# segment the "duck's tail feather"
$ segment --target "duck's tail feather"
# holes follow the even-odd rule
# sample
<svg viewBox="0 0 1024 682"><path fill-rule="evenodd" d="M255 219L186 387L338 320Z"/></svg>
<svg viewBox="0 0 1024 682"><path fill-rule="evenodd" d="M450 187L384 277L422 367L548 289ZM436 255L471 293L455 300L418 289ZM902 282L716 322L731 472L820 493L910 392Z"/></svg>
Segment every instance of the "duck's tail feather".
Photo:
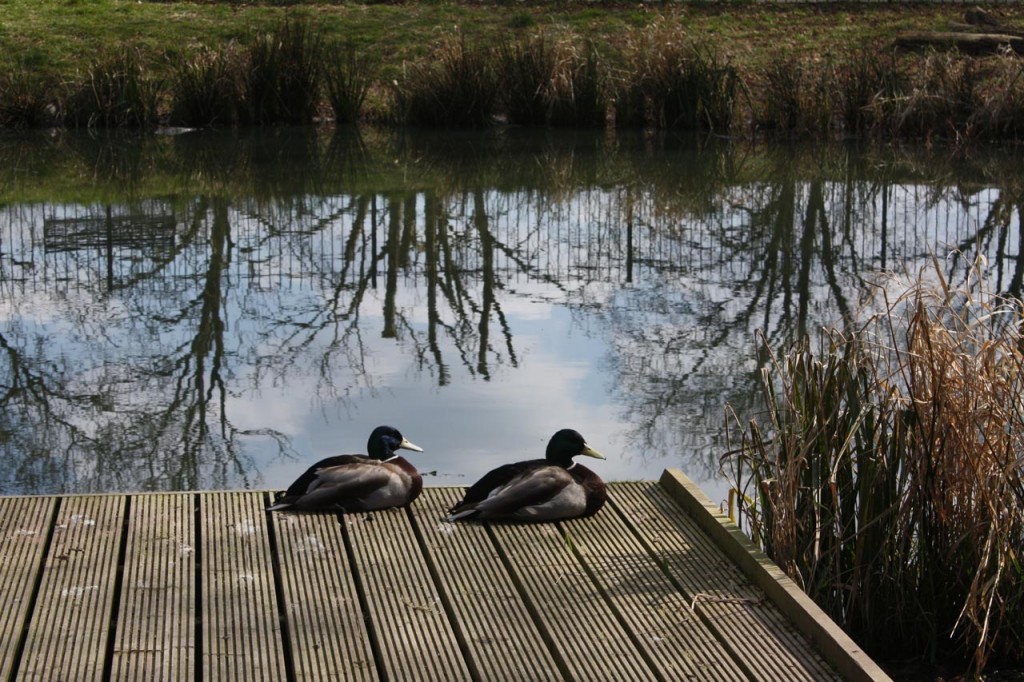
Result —
<svg viewBox="0 0 1024 682"><path fill-rule="evenodd" d="M282 497L276 501L270 506L266 508L266 511L275 511L289 509L294 506L294 500L286 497Z"/></svg>
<svg viewBox="0 0 1024 682"><path fill-rule="evenodd" d="M451 509L446 517L447 522L455 521L466 518L471 518L479 514L479 510L474 506L470 507L458 508Z"/></svg>

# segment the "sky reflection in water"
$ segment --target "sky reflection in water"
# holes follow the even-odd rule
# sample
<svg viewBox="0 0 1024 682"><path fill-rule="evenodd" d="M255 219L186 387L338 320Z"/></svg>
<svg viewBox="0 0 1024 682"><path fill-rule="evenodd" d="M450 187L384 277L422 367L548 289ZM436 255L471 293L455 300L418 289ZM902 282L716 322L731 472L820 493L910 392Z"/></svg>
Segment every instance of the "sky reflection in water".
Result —
<svg viewBox="0 0 1024 682"><path fill-rule="evenodd" d="M727 405L745 420L757 413L757 333L762 331L776 348L823 325L852 323L874 294L883 269L916 271L935 252L952 278L980 247L995 288L1019 296L1021 284L1015 162L996 154L963 167L924 153L887 156L850 150L741 149L686 141L588 135L502 134L328 136L305 130L256 134L193 134L153 140L72 138L7 143L0 228L0 494L285 487L308 463L333 454L364 451L367 434L376 424L391 423L427 452L410 455L433 484L466 484L505 461L542 456L547 438L560 427L575 427L609 459L592 465L607 480L656 479L665 467L680 467L720 502L729 488L719 469Z"/></svg>

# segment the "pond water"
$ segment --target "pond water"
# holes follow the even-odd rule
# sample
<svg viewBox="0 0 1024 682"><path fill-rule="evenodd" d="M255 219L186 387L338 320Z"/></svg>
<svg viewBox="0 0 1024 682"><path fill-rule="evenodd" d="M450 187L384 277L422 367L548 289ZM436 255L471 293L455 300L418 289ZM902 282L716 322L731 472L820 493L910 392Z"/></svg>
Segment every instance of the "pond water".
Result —
<svg viewBox="0 0 1024 682"><path fill-rule="evenodd" d="M498 463L541 456L548 438L557 428L574 427L609 458L591 467L608 480L654 479L667 467L681 468L719 502L726 498L729 484L720 469L729 410L745 421L757 412L759 334L776 347L826 325L850 323L885 271L913 272L937 259L950 278L962 277L962 264L982 254L993 289L1019 296L1022 284L1020 212L1024 174L1013 150L986 150L953 160L947 150L752 147L684 138L507 130L459 134L285 129L141 137L62 134L2 140L0 155L0 494L283 488L312 461L334 454L364 451L367 435L376 424L393 424L426 452L411 456L432 484L467 484Z"/></svg>

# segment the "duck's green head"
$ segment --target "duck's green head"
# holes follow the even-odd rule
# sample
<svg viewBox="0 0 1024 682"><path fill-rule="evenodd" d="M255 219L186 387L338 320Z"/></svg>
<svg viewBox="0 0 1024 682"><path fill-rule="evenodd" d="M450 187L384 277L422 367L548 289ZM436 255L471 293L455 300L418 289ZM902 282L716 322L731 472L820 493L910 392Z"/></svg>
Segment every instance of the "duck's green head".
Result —
<svg viewBox="0 0 1024 682"><path fill-rule="evenodd" d="M393 456L396 450L403 449L418 452L423 452L422 448L409 441L396 429L390 426L379 426L371 433L367 445L367 451L369 456L375 459L384 460Z"/></svg>
<svg viewBox="0 0 1024 682"><path fill-rule="evenodd" d="M550 462L566 468L572 465L574 457L582 455L606 460L605 456L590 446L579 432L571 429L562 429L554 434L547 445L546 454L546 459Z"/></svg>

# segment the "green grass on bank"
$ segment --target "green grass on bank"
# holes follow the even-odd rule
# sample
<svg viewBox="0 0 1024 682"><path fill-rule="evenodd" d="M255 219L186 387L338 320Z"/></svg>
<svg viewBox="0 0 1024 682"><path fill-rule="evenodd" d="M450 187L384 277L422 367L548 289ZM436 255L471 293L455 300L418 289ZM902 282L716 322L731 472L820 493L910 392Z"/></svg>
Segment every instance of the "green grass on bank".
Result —
<svg viewBox="0 0 1024 682"><path fill-rule="evenodd" d="M769 51L782 48L825 54L888 41L900 31L915 28L941 28L963 14L958 6L842 5L785 5L721 4L668 5L662 4L599 5L568 2L534 3L474 3L430 2L399 4L321 3L143 2L112 0L8 0L0 4L0 73L21 66L55 78L67 78L108 54L113 46L138 48L169 74L175 60L186 57L202 47L219 48L232 42L244 43L280 24L285 17L303 17L314 21L328 39L337 37L377 60L385 77L398 75L403 63L425 55L436 40L458 29L472 42L494 44L500 39L524 37L540 29L592 38L606 58L621 56L628 29L642 28L665 18L682 26L697 39L705 38L740 67L761 61Z"/></svg>

